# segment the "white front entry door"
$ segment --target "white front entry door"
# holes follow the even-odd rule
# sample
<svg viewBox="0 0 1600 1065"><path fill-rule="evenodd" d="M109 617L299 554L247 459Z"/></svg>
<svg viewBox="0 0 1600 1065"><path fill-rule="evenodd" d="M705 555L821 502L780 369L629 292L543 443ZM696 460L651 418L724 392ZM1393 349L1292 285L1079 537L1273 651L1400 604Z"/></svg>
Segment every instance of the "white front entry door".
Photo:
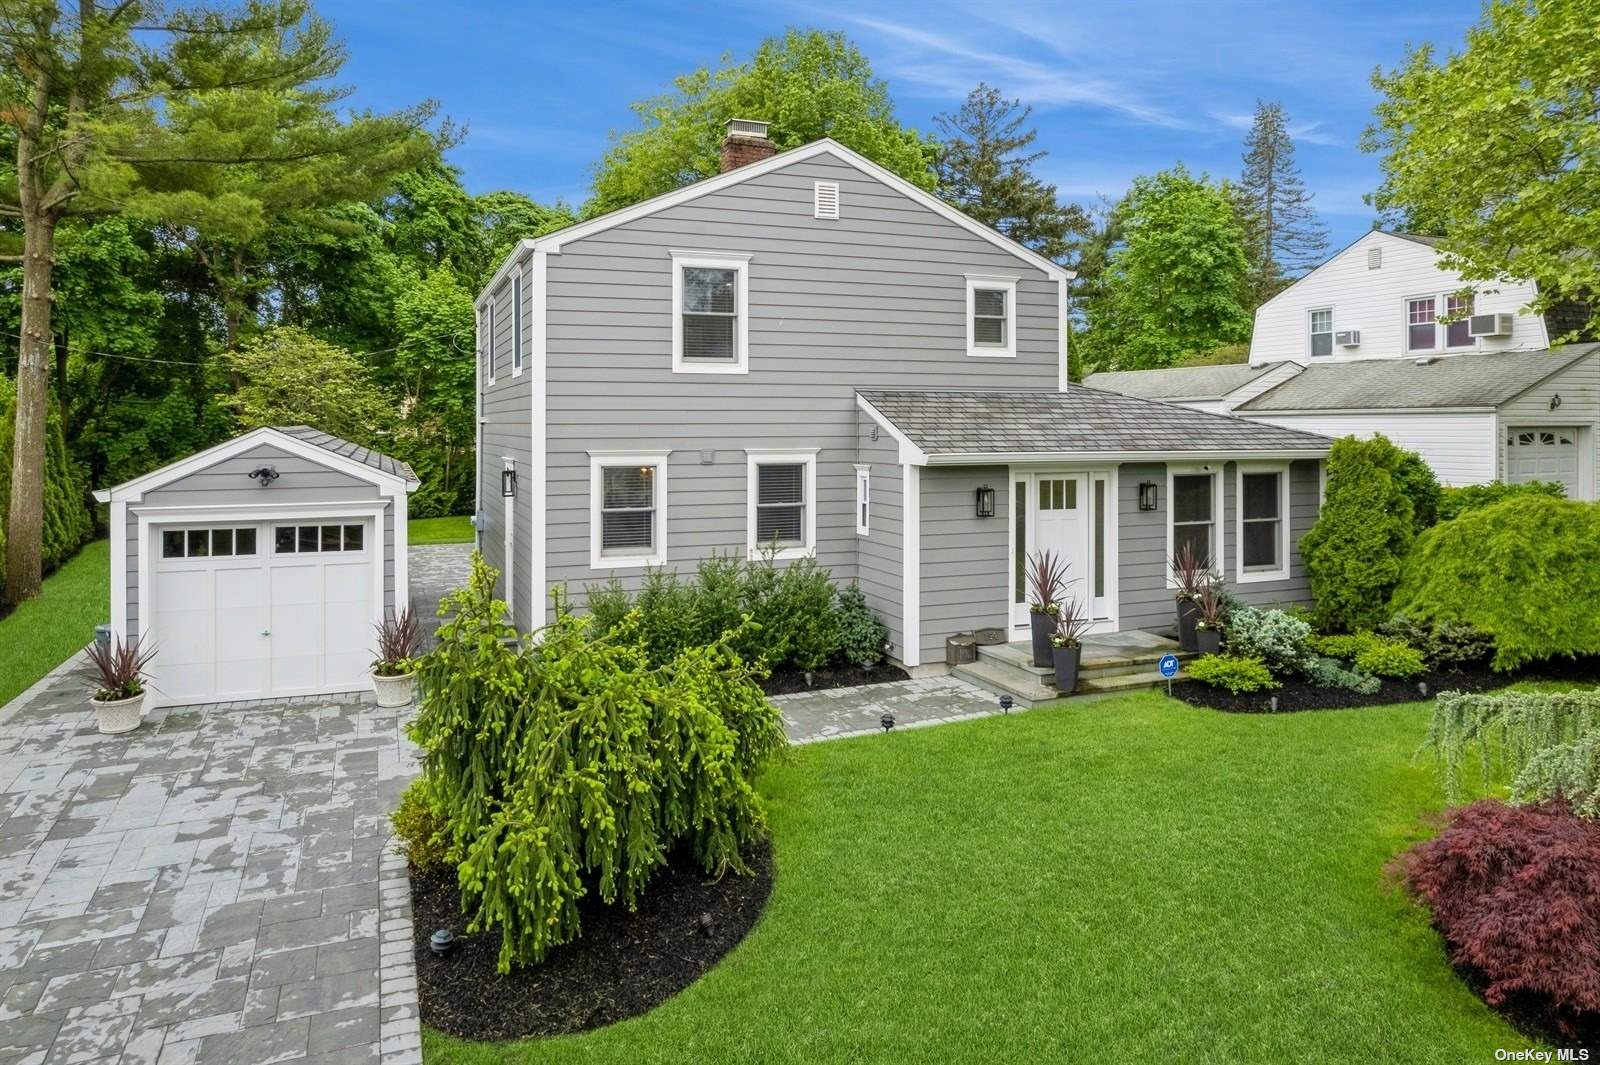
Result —
<svg viewBox="0 0 1600 1065"><path fill-rule="evenodd" d="M1553 481L1564 485L1568 498L1579 499L1579 431L1573 427L1512 427L1507 432L1507 482Z"/></svg>
<svg viewBox="0 0 1600 1065"><path fill-rule="evenodd" d="M1090 565L1089 538L1088 475L1083 473L1030 473L1012 478L1019 519L1014 533L1018 555L1013 623L1027 625L1032 559L1042 552L1049 552L1068 563L1068 595L1083 603L1089 592Z"/></svg>
<svg viewBox="0 0 1600 1065"><path fill-rule="evenodd" d="M361 518L299 522L155 529L153 533L155 575L150 585L153 605L146 635L157 649L150 670L152 685L163 702L198 702L270 697L363 688L373 653L375 598L372 523Z"/></svg>

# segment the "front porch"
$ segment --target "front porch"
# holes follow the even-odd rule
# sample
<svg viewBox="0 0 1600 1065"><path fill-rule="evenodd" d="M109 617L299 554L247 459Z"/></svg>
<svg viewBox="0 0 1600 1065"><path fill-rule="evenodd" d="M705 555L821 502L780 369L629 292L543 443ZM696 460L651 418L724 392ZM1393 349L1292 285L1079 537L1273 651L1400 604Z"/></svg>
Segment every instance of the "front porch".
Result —
<svg viewBox="0 0 1600 1065"><path fill-rule="evenodd" d="M1195 655L1181 650L1176 640L1163 633L1135 629L1121 632L1094 633L1084 638L1077 689L1072 693L1062 693L1054 685L1052 668L1033 666L1030 643L1023 641L977 646L978 661L952 666L951 674L1000 695L1011 695L1018 704L1027 707L1068 694L1079 696L1114 693L1155 687L1166 684L1157 667L1163 655L1174 654L1184 663Z"/></svg>

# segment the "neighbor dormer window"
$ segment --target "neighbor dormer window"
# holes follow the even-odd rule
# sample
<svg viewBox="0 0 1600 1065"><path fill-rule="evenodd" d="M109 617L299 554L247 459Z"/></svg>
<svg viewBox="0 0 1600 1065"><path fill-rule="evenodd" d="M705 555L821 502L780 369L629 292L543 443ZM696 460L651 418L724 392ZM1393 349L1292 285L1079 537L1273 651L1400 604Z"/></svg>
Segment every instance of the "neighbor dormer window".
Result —
<svg viewBox="0 0 1600 1065"><path fill-rule="evenodd" d="M1432 296L1421 298L1407 299L1407 352L1433 351L1437 346L1436 329L1436 299Z"/></svg>
<svg viewBox="0 0 1600 1065"><path fill-rule="evenodd" d="M1015 353L1015 306L1017 281L1015 277L967 274L967 313L968 355L976 357L1013 357Z"/></svg>
<svg viewBox="0 0 1600 1065"><path fill-rule="evenodd" d="M1333 324L1333 308L1320 308L1309 311L1309 333L1310 355L1314 357L1332 356L1334 339Z"/></svg>
<svg viewBox="0 0 1600 1065"><path fill-rule="evenodd" d="M1474 341L1470 332L1470 317L1474 312L1474 297L1470 294L1465 295L1450 295L1446 297L1447 317L1454 319L1445 324L1446 338L1446 348L1474 347Z"/></svg>
<svg viewBox="0 0 1600 1065"><path fill-rule="evenodd" d="M724 253L698 253L673 251L673 371L683 373L747 373L747 271L749 256Z"/></svg>
<svg viewBox="0 0 1600 1065"><path fill-rule="evenodd" d="M1424 352L1442 349L1458 349L1475 347L1475 342L1471 335L1469 318L1474 313L1475 299L1472 293L1409 298L1406 302L1407 323L1406 352ZM1441 316L1455 319L1447 323L1440 321Z"/></svg>

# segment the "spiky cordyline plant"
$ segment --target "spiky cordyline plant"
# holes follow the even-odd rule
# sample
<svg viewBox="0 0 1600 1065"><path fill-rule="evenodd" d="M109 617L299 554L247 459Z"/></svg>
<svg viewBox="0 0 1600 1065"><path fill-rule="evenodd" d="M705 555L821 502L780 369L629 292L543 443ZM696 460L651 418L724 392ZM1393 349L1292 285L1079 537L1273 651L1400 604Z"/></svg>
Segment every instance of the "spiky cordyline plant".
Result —
<svg viewBox="0 0 1600 1065"><path fill-rule="evenodd" d="M1079 647L1092 622L1087 606L1074 597L1063 601L1059 606L1056 616L1056 627L1051 639L1052 645L1058 647Z"/></svg>
<svg viewBox="0 0 1600 1065"><path fill-rule="evenodd" d="M413 659L418 654L421 644L420 627L410 608L405 608L397 617L391 616L380 625L375 627L378 633L377 656L372 665L373 671L379 676L401 676L410 671Z"/></svg>
<svg viewBox="0 0 1600 1065"><path fill-rule="evenodd" d="M1043 550L1030 555L1028 570L1030 609L1032 613L1056 615L1059 609L1059 603L1068 586L1068 573L1071 565L1066 558L1048 550Z"/></svg>
<svg viewBox="0 0 1600 1065"><path fill-rule="evenodd" d="M134 698L144 693L144 671L156 652L154 647L142 649L138 637L125 641L119 637L106 644L92 643L85 649L91 668L93 699L100 702L111 702Z"/></svg>
<svg viewBox="0 0 1600 1065"><path fill-rule="evenodd" d="M1213 567L1211 556L1197 553L1192 544L1186 541L1176 549L1170 562L1170 566L1175 582L1178 586L1176 599L1197 602L1204 590L1210 586Z"/></svg>
<svg viewBox="0 0 1600 1065"><path fill-rule="evenodd" d="M1216 582L1210 582L1203 587L1196 602L1199 612L1197 627L1212 631L1218 631L1222 628L1226 610L1226 603Z"/></svg>

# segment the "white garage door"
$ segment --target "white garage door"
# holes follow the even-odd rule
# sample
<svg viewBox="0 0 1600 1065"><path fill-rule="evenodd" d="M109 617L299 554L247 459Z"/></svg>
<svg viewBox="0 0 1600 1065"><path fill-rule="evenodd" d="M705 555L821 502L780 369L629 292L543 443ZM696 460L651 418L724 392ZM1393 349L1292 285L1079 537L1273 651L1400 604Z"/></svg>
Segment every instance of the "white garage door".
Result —
<svg viewBox="0 0 1600 1065"><path fill-rule="evenodd" d="M152 684L164 702L231 700L364 688L374 643L374 546L370 520L347 519L292 525L286 523L158 528L154 533L153 615L149 635L158 650L151 667Z"/></svg>
<svg viewBox="0 0 1600 1065"><path fill-rule="evenodd" d="M1553 481L1564 484L1568 498L1578 498L1578 429L1568 427L1512 427L1507 434L1507 480L1511 483L1525 483L1531 481Z"/></svg>

